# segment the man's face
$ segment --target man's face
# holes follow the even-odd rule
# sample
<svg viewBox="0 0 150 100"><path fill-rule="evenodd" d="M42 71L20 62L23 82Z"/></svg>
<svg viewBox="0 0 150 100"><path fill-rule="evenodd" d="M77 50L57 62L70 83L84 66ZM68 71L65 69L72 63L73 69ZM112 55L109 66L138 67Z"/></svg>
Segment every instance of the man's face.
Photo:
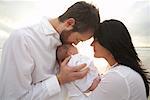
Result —
<svg viewBox="0 0 150 100"><path fill-rule="evenodd" d="M60 36L61 40L63 44L66 43L72 44L73 42L76 46L80 41L84 41L89 39L93 36L93 32L89 31L88 31L81 33L77 32L67 31L64 30L64 32L63 30Z"/></svg>

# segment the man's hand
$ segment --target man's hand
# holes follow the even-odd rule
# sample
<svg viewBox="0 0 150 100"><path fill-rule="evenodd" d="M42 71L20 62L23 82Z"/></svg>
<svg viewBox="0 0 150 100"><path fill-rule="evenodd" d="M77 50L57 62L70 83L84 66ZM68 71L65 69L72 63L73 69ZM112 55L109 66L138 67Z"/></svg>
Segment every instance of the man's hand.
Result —
<svg viewBox="0 0 150 100"><path fill-rule="evenodd" d="M82 64L78 66L72 67L67 66L68 60L69 62L70 57L68 57L61 63L60 67L60 71L57 75L58 80L60 84L61 85L65 83L67 83L75 80L80 79L87 75L87 74L89 70L90 69L86 67L86 64Z"/></svg>

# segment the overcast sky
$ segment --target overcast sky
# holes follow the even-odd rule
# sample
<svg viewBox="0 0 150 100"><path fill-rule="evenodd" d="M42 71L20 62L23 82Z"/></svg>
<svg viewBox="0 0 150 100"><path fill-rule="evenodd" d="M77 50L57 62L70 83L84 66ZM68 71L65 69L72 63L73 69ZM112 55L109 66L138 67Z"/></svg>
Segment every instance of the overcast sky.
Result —
<svg viewBox="0 0 150 100"><path fill-rule="evenodd" d="M2 46L13 30L33 24L39 21L44 16L45 16L53 18L53 17L57 17L67 10L68 7L74 3L80 0L0 0L0 48L2 48ZM123 22L127 27L132 37L133 42L136 47L150 47L150 0L84 0L86 1L93 4L98 8L100 12L101 22L107 19L117 19ZM93 57L93 50L90 44L92 41L92 39L89 40L85 42L81 43L80 42L77 46L79 50L80 53L90 57ZM104 59L100 58L101 59L94 58L95 65L98 66L98 70L102 73L106 71L107 67L107 63ZM142 50L140 53L142 54L142 61L144 61L144 65L148 65L149 67L149 60L150 60L148 51L146 52ZM2 49L0 49L0 55L1 57L1 53Z"/></svg>
<svg viewBox="0 0 150 100"><path fill-rule="evenodd" d="M0 48L1 48L3 44L13 30L36 22L40 20L42 16L55 17L56 17L63 13L68 7L74 3L80 0L0 0ZM132 37L135 46L150 46L150 0L86 0L87 2L92 3L98 8L99 8L101 19L101 21L108 19L117 19L122 21L127 27Z"/></svg>

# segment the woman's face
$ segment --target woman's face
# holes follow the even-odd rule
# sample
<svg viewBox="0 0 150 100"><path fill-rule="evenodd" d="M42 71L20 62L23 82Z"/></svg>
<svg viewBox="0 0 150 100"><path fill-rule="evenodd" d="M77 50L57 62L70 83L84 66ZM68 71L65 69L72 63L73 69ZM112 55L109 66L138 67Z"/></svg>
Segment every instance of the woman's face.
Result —
<svg viewBox="0 0 150 100"><path fill-rule="evenodd" d="M108 57L111 53L99 43L97 39L95 39L91 44L91 45L93 48L94 53L94 57L99 58L107 58L107 55Z"/></svg>

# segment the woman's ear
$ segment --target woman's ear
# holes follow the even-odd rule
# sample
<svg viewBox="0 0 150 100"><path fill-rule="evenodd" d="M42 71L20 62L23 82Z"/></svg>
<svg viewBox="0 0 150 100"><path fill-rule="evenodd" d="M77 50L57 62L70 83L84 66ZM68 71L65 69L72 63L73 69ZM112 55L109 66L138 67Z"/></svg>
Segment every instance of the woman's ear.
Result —
<svg viewBox="0 0 150 100"><path fill-rule="evenodd" d="M71 29L72 31L74 24L75 26L75 19L74 18L70 18L66 20L65 19L65 24L66 30L70 31Z"/></svg>

